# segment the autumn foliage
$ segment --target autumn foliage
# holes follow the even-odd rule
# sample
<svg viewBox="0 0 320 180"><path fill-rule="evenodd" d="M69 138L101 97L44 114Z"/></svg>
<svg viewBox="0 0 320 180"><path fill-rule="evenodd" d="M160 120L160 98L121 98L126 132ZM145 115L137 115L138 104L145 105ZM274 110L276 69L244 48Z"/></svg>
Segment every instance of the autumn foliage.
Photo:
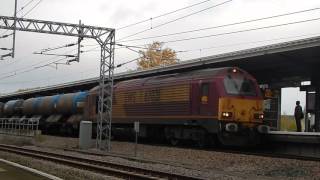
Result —
<svg viewBox="0 0 320 180"><path fill-rule="evenodd" d="M154 42L148 46L146 50L147 51L140 51L140 52L142 56L138 62L138 69L147 69L159 66L164 66L178 63L178 60L175 51L169 48L162 49L163 47L163 43L159 42Z"/></svg>

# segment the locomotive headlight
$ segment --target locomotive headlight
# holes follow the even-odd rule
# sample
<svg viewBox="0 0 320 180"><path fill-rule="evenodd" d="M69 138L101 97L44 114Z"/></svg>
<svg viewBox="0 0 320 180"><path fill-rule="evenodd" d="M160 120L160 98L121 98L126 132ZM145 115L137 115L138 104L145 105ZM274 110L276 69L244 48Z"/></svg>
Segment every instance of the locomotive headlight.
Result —
<svg viewBox="0 0 320 180"><path fill-rule="evenodd" d="M227 118L231 118L232 117L232 113L230 112L222 112L222 117Z"/></svg>
<svg viewBox="0 0 320 180"><path fill-rule="evenodd" d="M232 71L233 73L237 73L237 69L233 68Z"/></svg>
<svg viewBox="0 0 320 180"><path fill-rule="evenodd" d="M262 114L256 113L255 115L254 113L254 118L257 119L264 119L264 114Z"/></svg>

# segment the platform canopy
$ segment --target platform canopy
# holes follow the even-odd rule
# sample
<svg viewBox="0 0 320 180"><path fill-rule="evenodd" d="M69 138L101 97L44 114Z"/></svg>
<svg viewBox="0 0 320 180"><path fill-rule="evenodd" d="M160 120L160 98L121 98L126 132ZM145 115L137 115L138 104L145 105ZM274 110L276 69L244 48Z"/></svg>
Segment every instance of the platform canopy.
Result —
<svg viewBox="0 0 320 180"><path fill-rule="evenodd" d="M148 70L125 73L115 75L115 81L137 78L170 73L188 71L196 69L232 66L237 66L247 71L255 76L260 84L265 84L265 83L277 88L299 86L301 81L310 80L314 81L319 81L320 73L320 36L315 37L275 44L249 49L228 53L194 59L182 62L178 64L165 67ZM70 92L82 90L86 90L98 85L98 78L92 78L85 80L62 84L57 85L24 92L14 93L0 96L0 101L5 101L10 99L25 98L36 96Z"/></svg>

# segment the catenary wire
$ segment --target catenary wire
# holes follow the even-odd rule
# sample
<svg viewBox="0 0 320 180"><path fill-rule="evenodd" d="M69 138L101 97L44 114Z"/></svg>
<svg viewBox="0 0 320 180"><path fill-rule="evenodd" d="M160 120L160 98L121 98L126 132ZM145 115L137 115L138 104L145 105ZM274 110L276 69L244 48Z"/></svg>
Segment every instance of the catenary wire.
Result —
<svg viewBox="0 0 320 180"><path fill-rule="evenodd" d="M24 17L31 13L42 1L43 0L39 0L30 10L25 13L22 17Z"/></svg>
<svg viewBox="0 0 320 180"><path fill-rule="evenodd" d="M30 0L29 2L24 5L24 6L20 8L21 9L17 11L17 15L19 13L25 8L31 4L34 0ZM40 0L32 9L27 12L30 13L34 8L35 10L36 6L38 6L42 0ZM1 34L2 35L3 35L8 31L10 30L7 29L6 31ZM22 18L26 16L27 14L26 12L26 14L22 16Z"/></svg>
<svg viewBox="0 0 320 180"><path fill-rule="evenodd" d="M28 66L13 70L14 71L5 72L0 74L1 75L7 74L14 73L18 71L25 70L23 69L28 69L30 67L36 66L46 62L49 61L51 61L57 59L57 57L52 57L54 58L50 58L48 61L48 59L40 61L41 62L35 63L33 64ZM74 51L78 50L77 49L73 49L65 52L63 53L68 53Z"/></svg>
<svg viewBox="0 0 320 180"><path fill-rule="evenodd" d="M303 36L319 35L316 33L314 34L308 34L296 36L291 36L279 38L270 39L266 40L257 41L245 42L241 43L227 44L219 46L216 46L203 48L188 50L177 51L177 53L182 53L194 51L202 49L200 50L203 50L217 48L227 47L240 45L256 43L266 42L271 41L287 39L292 38L305 37ZM139 60L139 58L135 58L135 59L122 63L119 64L114 67L119 67L132 62ZM7 77L6 78L12 77L18 75L17 73L14 74ZM21 72L24 73L29 72L33 70L31 69L29 70L24 71L26 72ZM140 48L137 46L133 46L131 47ZM143 48L142 46L141 48ZM64 59L66 59L65 57ZM86 72L88 72L87 70ZM19 74L21 74L20 72Z"/></svg>
<svg viewBox="0 0 320 180"><path fill-rule="evenodd" d="M34 1L36 0L31 0L28 2L20 8L17 12L18 13L22 11L22 10L28 6Z"/></svg>
<svg viewBox="0 0 320 180"><path fill-rule="evenodd" d="M230 32L226 34L235 33L247 31L256 30L267 28L280 26L293 24L298 23L311 21L320 19L318 17L317 19L305 20L306 21L293 22L284 24L271 26L265 27L257 28L246 30L238 31L234 32ZM196 39L194 38L189 39L191 38L187 39L178 40L170 41L166 41L169 42L174 42L186 40ZM202 37L195 37L198 38L204 38ZM216 36L214 35L208 35L211 36ZM209 36L204 36L207 37Z"/></svg>
<svg viewBox="0 0 320 180"><path fill-rule="evenodd" d="M243 30L233 31L224 33L214 34L202 36L193 37L187 38L177 39L175 40L161 41L161 43L171 43L185 41L200 39L212 37L214 37L226 35L235 34L240 33L253 31L272 28L278 27L285 26L302 23L315 21L320 20L320 18L312 18L314 19L309 19L305 20L292 22L280 24L267 26L260 27L256 28L252 28ZM140 45L134 45L137 46L141 46L146 45L148 44L144 44Z"/></svg>
<svg viewBox="0 0 320 180"><path fill-rule="evenodd" d="M196 32L208 30L214 29L231 26L243 24L259 21L270 19L287 16L296 14L308 12L318 10L320 9L319 7L315 8L309 9L304 10L287 13L270 16L261 18L253 19L237 22L226 24L215 26L204 28L197 29L185 31L173 33L166 34L154 36L139 38L126 40L122 41L117 41L120 42L126 42L142 40L156 38L162 37L166 37L170 36L183 34Z"/></svg>
<svg viewBox="0 0 320 180"><path fill-rule="evenodd" d="M166 22L156 26L143 30L129 35L121 38L116 41L120 41L129 37L131 37L145 32L148 31L158 28L171 23L191 16L208 10L213 8L218 7L227 3L231 2L233 0L229 0L225 1L221 3L205 8L200 10L183 16Z"/></svg>
<svg viewBox="0 0 320 180"><path fill-rule="evenodd" d="M30 72L41 68L37 68L35 67L30 69L29 69L19 72L20 73L15 72L14 74L1 77L0 80L6 79L12 77L13 77L19 74L19 75L22 74ZM65 57L63 58L55 61L52 63L56 62L59 62L68 58Z"/></svg>
<svg viewBox="0 0 320 180"><path fill-rule="evenodd" d="M266 26L257 28L253 28L244 30L235 31L224 33L210 35L197 37L187 38L182 39L174 40L163 42L164 43L170 43L184 41L197 39L211 37L217 36L226 35L232 34L245 32L258 30L270 28L283 26L295 24L300 23L308 22L312 21L319 20L320 18L313 18L315 19L311 19L300 21L298 21L287 23L275 25L270 26ZM99 48L97 47L93 48L91 49L94 49ZM87 52L89 51L84 51ZM15 70L14 72L16 72Z"/></svg>
<svg viewBox="0 0 320 180"><path fill-rule="evenodd" d="M212 0L206 0L204 1L190 5L179 9L177 9L173 11L169 12L153 17L143 20L139 21L138 22L123 26L119 28L116 28L117 31L123 29L133 26L146 22L151 21L149 20L154 20L159 18L162 17L178 12L182 10L183 10L199 5L210 1Z"/></svg>

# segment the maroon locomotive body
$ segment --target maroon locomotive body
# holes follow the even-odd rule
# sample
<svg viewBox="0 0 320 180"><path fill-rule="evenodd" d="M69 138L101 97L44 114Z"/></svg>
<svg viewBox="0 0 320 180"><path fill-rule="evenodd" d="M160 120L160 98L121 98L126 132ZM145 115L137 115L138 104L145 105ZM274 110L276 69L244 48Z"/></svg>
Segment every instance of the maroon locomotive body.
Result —
<svg viewBox="0 0 320 180"><path fill-rule="evenodd" d="M269 128L262 124L263 116L263 100L256 80L248 73L238 68L218 68L216 69L208 69L137 79L119 82L114 86L112 121L113 133L116 134L116 130L131 128L134 122L140 122L140 136L155 138L164 138L175 144L181 140L190 140L200 144L211 141L216 137L224 144L246 144L250 142L250 137L256 137L257 132L264 132ZM85 118L94 121L96 120L97 112L97 87L90 91L88 96L85 111Z"/></svg>

